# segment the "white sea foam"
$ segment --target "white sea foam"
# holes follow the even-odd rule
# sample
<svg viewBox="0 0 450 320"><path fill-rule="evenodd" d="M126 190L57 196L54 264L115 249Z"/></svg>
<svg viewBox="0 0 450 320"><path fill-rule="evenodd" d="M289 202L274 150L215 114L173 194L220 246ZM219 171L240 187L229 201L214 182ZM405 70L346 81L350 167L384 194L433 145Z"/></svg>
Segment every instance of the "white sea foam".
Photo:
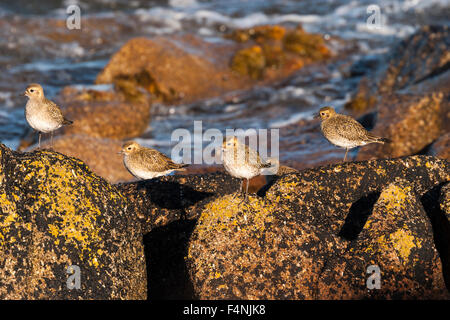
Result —
<svg viewBox="0 0 450 320"><path fill-rule="evenodd" d="M270 123L269 127L272 128L279 128L287 126L296 123L301 120L312 120L314 116L315 111L311 110L309 111L305 111L297 113L292 114L289 118L280 120L276 120Z"/></svg>

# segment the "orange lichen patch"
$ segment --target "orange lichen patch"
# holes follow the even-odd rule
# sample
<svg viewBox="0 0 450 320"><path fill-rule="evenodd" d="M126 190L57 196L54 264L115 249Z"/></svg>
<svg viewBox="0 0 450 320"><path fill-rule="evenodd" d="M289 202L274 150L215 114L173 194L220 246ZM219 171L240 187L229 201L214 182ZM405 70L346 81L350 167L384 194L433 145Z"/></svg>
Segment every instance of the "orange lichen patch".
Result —
<svg viewBox="0 0 450 320"><path fill-rule="evenodd" d="M266 62L265 57L263 51L261 47L257 45L251 47L243 49L237 52L233 58L231 64L231 68L233 71L242 75L247 75L254 79L262 79Z"/></svg>
<svg viewBox="0 0 450 320"><path fill-rule="evenodd" d="M284 27L277 25L266 25L262 26L257 26L252 28L246 29L241 29L235 30L230 34L225 36L225 37L233 40L239 42L246 42L250 40L254 40L259 43L267 42L265 41L270 40L281 40L285 36L286 30Z"/></svg>
<svg viewBox="0 0 450 320"><path fill-rule="evenodd" d="M292 72L302 67L307 63L325 59L330 57L331 53L327 47L321 35L310 34L304 31L300 26L293 30L287 30L283 27L275 25L276 26L261 26L253 28L236 30L231 34L225 37L230 38L238 42L248 42L256 45L239 50L234 56L231 62L231 69L242 75L246 75L254 79L260 80L263 78L276 79L280 74Z"/></svg>
<svg viewBox="0 0 450 320"><path fill-rule="evenodd" d="M284 48L288 51L292 52L301 56L309 58L313 60L319 60L331 57L331 52L325 45L325 41L321 35L310 34L306 32L300 27L297 28L287 33L283 40Z"/></svg>

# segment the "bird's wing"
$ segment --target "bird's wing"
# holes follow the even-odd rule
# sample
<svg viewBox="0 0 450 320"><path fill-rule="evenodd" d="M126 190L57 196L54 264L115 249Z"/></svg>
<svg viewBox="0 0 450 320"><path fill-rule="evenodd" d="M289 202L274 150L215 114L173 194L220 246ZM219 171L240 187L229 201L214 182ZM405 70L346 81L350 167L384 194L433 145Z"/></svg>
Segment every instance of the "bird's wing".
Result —
<svg viewBox="0 0 450 320"><path fill-rule="evenodd" d="M263 162L258 152L254 150L247 145L244 144L245 150L245 154L248 155L248 159L245 159L246 162L252 162L256 161L256 165L260 168L270 167L271 165L272 164Z"/></svg>
<svg viewBox="0 0 450 320"><path fill-rule="evenodd" d="M174 163L171 159L162 153L156 150L147 148L143 150L142 155L142 159L144 163L148 170L155 172L162 172L170 170L176 170L181 169L187 165Z"/></svg>
<svg viewBox="0 0 450 320"><path fill-rule="evenodd" d="M59 106L52 101L47 99L45 99L45 103L49 108L50 116L51 114L52 118L56 119L62 122L64 121L64 119L63 115Z"/></svg>
<svg viewBox="0 0 450 320"><path fill-rule="evenodd" d="M338 130L340 136L347 139L358 139L363 140L367 137L368 133L368 131L357 121L351 117L346 115L339 115L339 116L346 121L336 121L336 126Z"/></svg>

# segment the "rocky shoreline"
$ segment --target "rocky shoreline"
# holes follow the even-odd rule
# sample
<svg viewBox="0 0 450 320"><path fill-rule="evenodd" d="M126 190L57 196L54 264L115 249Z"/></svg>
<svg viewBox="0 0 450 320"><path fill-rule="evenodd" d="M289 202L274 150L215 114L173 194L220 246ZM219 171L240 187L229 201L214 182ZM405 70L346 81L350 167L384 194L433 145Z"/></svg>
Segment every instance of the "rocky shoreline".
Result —
<svg viewBox="0 0 450 320"><path fill-rule="evenodd" d="M132 39L117 52L97 78L97 83L110 85L108 91L67 87L59 94L58 101L75 125L59 131L53 150L33 150L33 139L24 139L19 153L0 143L0 299L450 299L450 173L449 154L450 92L448 84L450 35L447 27L424 27L393 49L387 70L377 70L360 81L358 91L346 107L376 134L383 134L394 142L389 145L373 145L361 148L354 162L341 163L341 155L320 162L320 155L331 150L320 134L317 120L302 120L279 131L281 135L291 137L280 144L282 169L276 176L255 179L250 189L255 192L246 204L236 195L239 181L224 173L206 167L196 168L186 174L135 182L116 155L123 140L137 137L147 129L154 101L178 103L225 95L262 85L274 84L309 66L319 65L336 58L321 36L307 33L300 27L263 26L258 28L237 30L227 36L230 43L218 45L205 42L195 36L142 38ZM381 272L381 289L367 290L368 266L377 266ZM81 274L80 289L68 289L68 266L79 266ZM309 147L304 158L295 156Z"/></svg>
<svg viewBox="0 0 450 320"><path fill-rule="evenodd" d="M449 299L449 293L449 225L448 188L450 165L446 160L428 156L413 156L395 159L373 160L332 165L279 176L250 198L248 204L240 204L239 196L232 198L240 183L226 174L218 173L166 177L140 182L112 185L93 173L82 161L51 151L13 152L1 144L1 181L0 185L2 282L0 294L1 299L143 299L148 298L253 299L360 299L364 298L421 299ZM369 290L365 287L368 265L378 265L382 271L383 287L379 290ZM80 266L82 276L81 290L69 290L66 286L67 274L64 270L71 265Z"/></svg>

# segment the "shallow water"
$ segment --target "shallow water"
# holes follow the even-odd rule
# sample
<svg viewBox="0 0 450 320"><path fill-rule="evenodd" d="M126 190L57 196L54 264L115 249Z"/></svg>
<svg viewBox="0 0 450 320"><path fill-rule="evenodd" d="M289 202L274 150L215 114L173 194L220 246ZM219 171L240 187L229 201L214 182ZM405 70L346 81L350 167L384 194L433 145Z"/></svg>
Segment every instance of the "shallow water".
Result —
<svg viewBox="0 0 450 320"><path fill-rule="evenodd" d="M303 120L309 120L317 109L325 104L341 108L355 90L361 75L384 63L384 57L390 48L401 39L413 33L419 26L429 24L448 24L450 0L406 1L379 0L361 1L338 1L250 0L245 1L229 0L175 0L161 1L127 0L63 1L50 0L35 2L18 0L0 4L0 125L0 141L15 149L28 129L22 112L26 101L21 94L28 83L38 82L44 85L47 97L52 98L66 85L90 86L112 55L131 37L191 33L196 34L209 41L224 41L222 35L230 30L264 24L279 24L291 26L301 23L306 31L323 34L326 39L340 38L346 40L346 45L330 40L329 44L335 53L346 51L339 59L330 63L305 67L284 82L272 87L259 87L248 92L238 93L232 100L216 98L187 105L168 106L159 104L152 106L152 118L148 131L137 140L148 146L155 146L170 155L171 132L178 127L193 130L193 120L203 120L203 129L216 128L224 132L226 128L286 128ZM76 37L71 42L71 30L52 35L52 26L66 22L66 7L71 4L80 5L83 17L98 18L98 27L90 25L86 35ZM304 145L317 138L306 131L299 134L289 129L282 131L281 143L284 159L301 157L310 152ZM367 6L375 4L381 8L382 27L378 29L367 28ZM340 152L323 142L316 142L323 152L322 157L341 157Z"/></svg>

